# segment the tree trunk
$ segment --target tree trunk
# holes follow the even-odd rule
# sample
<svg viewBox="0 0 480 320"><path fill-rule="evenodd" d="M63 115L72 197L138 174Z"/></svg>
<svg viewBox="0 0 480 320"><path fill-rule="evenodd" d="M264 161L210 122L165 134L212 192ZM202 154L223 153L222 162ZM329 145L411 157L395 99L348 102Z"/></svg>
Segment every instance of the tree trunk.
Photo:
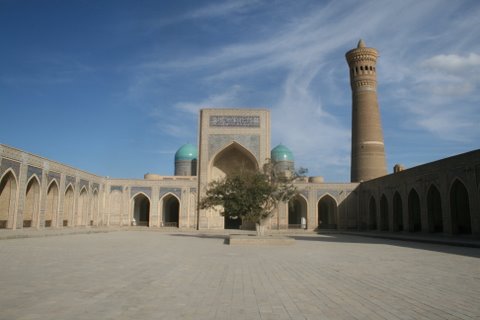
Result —
<svg viewBox="0 0 480 320"><path fill-rule="evenodd" d="M265 232L265 226L262 222L262 221L255 223L256 228L256 232L257 236L264 236Z"/></svg>

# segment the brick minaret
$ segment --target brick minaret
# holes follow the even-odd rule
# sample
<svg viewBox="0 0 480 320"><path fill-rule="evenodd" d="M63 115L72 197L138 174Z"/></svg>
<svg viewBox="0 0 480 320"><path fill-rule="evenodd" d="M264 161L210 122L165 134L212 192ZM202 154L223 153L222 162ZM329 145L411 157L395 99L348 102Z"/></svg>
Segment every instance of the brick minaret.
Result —
<svg viewBox="0 0 480 320"><path fill-rule="evenodd" d="M346 53L346 57L350 70L350 78L352 93L352 140L351 163L351 181L356 182L369 180L387 174L386 166L384 144L381 122L376 89L376 60L378 56L377 50L373 48L366 48L363 40L360 40L356 48L351 50Z"/></svg>

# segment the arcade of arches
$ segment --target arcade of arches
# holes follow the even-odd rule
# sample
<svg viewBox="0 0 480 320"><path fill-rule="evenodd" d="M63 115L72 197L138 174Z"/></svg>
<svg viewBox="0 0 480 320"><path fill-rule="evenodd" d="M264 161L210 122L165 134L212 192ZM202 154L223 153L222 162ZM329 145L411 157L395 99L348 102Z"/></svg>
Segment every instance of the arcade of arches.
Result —
<svg viewBox="0 0 480 320"><path fill-rule="evenodd" d="M162 177L156 180L111 179L94 175L2 145L0 149L0 228L14 229L29 228L50 228L100 226L119 226L172 227L198 229L218 229L243 227L241 219L226 219L215 212L201 215L196 207L199 196L199 177ZM267 226L271 229L304 228L311 230L335 229L366 230L389 232L433 233L453 235L480 235L480 150L464 154L360 183L340 183L332 184L307 180L296 183L300 194L288 204L282 204ZM261 165L252 151L239 142L231 142L212 155L208 170L202 172L206 180L225 176L239 169L248 170L258 169ZM32 167L39 163L47 163L46 167ZM4 157L5 151L10 155L8 159Z"/></svg>
<svg viewBox="0 0 480 320"><path fill-rule="evenodd" d="M384 194L381 195L378 208L376 198L372 195L370 198L368 206L368 230L392 231L425 232L433 233L472 234L473 214L470 203L471 197L464 183L459 179L454 178L450 188L446 190L442 193L437 185L431 183L427 188L421 189L411 188L407 194L402 196L400 191L395 191L391 200L392 210L389 209L390 199ZM417 190L425 190L424 194L417 192ZM390 224L390 215L393 221Z"/></svg>

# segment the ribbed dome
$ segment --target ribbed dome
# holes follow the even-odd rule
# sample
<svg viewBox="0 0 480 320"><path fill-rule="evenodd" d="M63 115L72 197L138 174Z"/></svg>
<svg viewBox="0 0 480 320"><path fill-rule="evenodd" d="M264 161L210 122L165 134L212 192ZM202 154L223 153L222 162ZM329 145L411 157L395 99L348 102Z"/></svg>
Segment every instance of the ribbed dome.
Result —
<svg viewBox="0 0 480 320"><path fill-rule="evenodd" d="M184 160L192 160L197 159L198 155L197 149L196 147L188 143L179 148L175 154L175 161Z"/></svg>
<svg viewBox="0 0 480 320"><path fill-rule="evenodd" d="M294 161L293 152L285 146L281 144L280 144L271 150L271 159L274 161Z"/></svg>

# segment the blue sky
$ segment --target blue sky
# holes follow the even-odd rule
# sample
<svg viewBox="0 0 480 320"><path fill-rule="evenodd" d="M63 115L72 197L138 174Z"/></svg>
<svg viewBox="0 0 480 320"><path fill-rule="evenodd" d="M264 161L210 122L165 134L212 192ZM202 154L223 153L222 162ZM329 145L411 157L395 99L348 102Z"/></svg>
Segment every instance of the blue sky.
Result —
<svg viewBox="0 0 480 320"><path fill-rule="evenodd" d="M0 143L12 146L104 176L132 178L142 178L145 172L172 175L174 152L184 143L197 143L198 127L198 109L206 107L254 107L271 109L272 147L281 142L293 151L297 166L308 167L310 175L322 175L328 181L349 181L350 151L351 96L345 52L355 47L360 38L380 52L377 68L379 100L383 124L389 173L396 162L409 167L480 147L480 1L244 1L152 1L0 0L0 119Z"/></svg>

